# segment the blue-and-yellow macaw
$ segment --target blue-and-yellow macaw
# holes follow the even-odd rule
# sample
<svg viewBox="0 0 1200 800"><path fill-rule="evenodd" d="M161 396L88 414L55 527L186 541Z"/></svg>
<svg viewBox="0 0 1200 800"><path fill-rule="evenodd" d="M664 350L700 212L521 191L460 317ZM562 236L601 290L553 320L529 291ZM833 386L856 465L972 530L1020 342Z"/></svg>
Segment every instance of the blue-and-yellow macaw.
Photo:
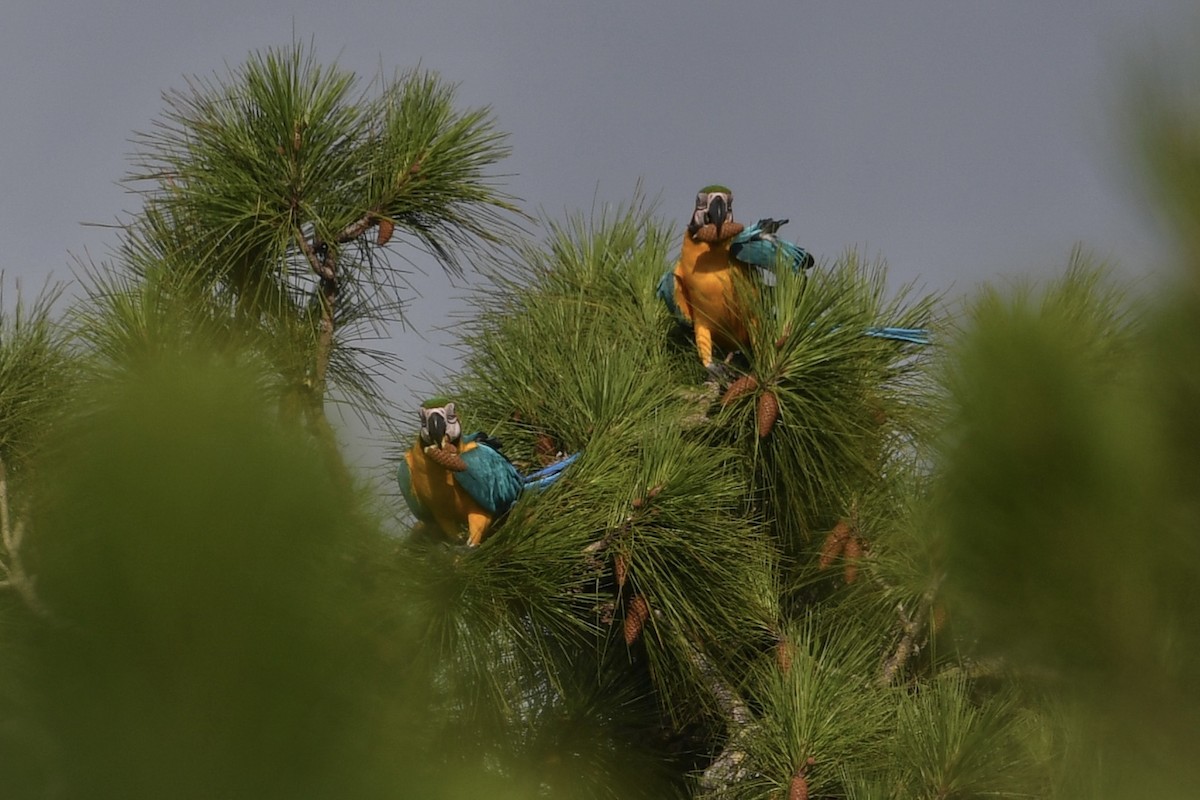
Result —
<svg viewBox="0 0 1200 800"><path fill-rule="evenodd" d="M710 184L697 194L694 210L684 235L680 258L661 278L656 292L676 318L693 327L699 359L714 376L719 377L720 368L713 358L713 344L730 351L746 349L750 344L745 315L735 302L733 284L735 272L749 277L755 271L772 271L783 265L797 272L813 266L814 258L800 246L778 238L776 231L789 220L762 219L747 228L732 218L732 191L723 186ZM921 344L928 344L928 334L924 330L892 327L874 327L865 331L866 335Z"/></svg>
<svg viewBox="0 0 1200 800"><path fill-rule="evenodd" d="M733 219L731 191L725 186L709 185L697 194L695 207L684 236L680 258L660 281L657 294L677 317L693 327L698 354L705 367L716 376L718 368L713 358L713 344L730 351L743 349L750 345L745 316L734 300L734 276L737 272L749 277L754 269L774 270L780 263L798 271L813 265L813 257L799 246L779 239L775 234L787 220L763 219L748 228Z"/></svg>
<svg viewBox="0 0 1200 800"><path fill-rule="evenodd" d="M420 410L420 428L417 440L398 465L397 479L407 504L420 523L438 528L449 540L460 541L463 529L467 531L467 546L478 546L496 519L504 514L525 490L546 487L558 478L562 470L578 457L577 453L528 476L522 476L498 448L498 442L479 432L464 436L454 403L436 399L425 403Z"/></svg>

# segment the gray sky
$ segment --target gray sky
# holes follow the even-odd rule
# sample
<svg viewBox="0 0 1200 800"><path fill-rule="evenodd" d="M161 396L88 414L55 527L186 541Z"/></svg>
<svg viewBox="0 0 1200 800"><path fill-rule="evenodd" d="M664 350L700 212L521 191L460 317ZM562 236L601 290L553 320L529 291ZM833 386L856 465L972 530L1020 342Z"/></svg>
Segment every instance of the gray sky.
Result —
<svg viewBox="0 0 1200 800"><path fill-rule="evenodd" d="M160 93L192 74L208 75L242 62L250 51L314 37L318 57L368 77L420 64L459 84L462 105L490 104L513 146L508 189L550 216L629 198L638 179L683 228L697 188L716 181L735 189L739 218L790 217L785 234L824 258L853 245L887 259L896 282L918 279L929 289L962 293L981 280L1058 271L1077 240L1134 275L1154 274L1163 255L1162 237L1129 176L1117 133L1116 90L1123 58L1152 35L1198 22L1193 0L927 0L904 2L579 2L575 0L259 2L156 0L7 0L0 37L0 232L6 285L39 286L47 274L68 279L72 254L103 258L114 238L81 222L110 222L137 203L114 183L125 173L130 131L147 128L162 108ZM402 332L393 343L414 373L393 391L400 400L427 390L417 375L449 357L432 338ZM412 321L420 333L448 308L446 296L416 300Z"/></svg>

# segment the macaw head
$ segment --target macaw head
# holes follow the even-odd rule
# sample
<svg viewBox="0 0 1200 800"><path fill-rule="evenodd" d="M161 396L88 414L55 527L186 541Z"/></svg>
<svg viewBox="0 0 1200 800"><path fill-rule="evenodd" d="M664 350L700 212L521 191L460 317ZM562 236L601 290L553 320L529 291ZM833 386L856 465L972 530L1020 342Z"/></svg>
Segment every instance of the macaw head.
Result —
<svg viewBox="0 0 1200 800"><path fill-rule="evenodd" d="M458 445L462 435L462 427L455 410L455 403L442 398L425 401L420 410L420 428L419 435L423 447L435 447L440 449L449 444Z"/></svg>
<svg viewBox="0 0 1200 800"><path fill-rule="evenodd" d="M693 214L688 226L688 233L695 238L707 241L719 241L730 237L742 231L743 226L733 220L732 204L733 200L732 192L729 188L719 185L711 185L703 188L697 195Z"/></svg>

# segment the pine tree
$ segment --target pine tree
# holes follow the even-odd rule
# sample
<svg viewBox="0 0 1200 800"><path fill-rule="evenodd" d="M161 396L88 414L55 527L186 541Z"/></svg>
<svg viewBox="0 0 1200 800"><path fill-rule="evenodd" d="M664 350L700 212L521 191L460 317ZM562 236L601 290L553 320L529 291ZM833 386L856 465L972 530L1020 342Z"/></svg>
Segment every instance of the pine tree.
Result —
<svg viewBox="0 0 1200 800"><path fill-rule="evenodd" d="M1200 706L1187 678L1195 656L1195 352L1200 345L1193 273L1172 302L1138 306L1079 250L1059 282L979 291L956 315L910 286L890 292L885 266L849 251L802 274L737 286L753 338L748 352L730 358L731 385L713 390L689 340L654 295L682 235L637 194L626 206L549 222L542 242L511 239L519 212L487 172L505 150L485 110L460 113L435 75L410 73L371 96L352 97L353 78L298 48L256 56L226 77L168 95L167 117L141 139L141 178L153 185L112 264L87 269L89 295L60 329L44 303L0 321L0 460L20 486L0 467L0 510L9 587L0 634L0 744L6 790L18 796L918 798L1188 796L1198 783L1189 752ZM370 354L353 350L354 325L386 322L402 296L383 249L405 240L429 248L450 271L483 255L476 316L459 324L463 368L446 381L468 429L487 430L523 472L573 451L582 454L552 487L523 496L477 549L414 535L392 539L337 453L324 408L336 396L368 415L384 412ZM932 328L932 349L863 335L875 324ZM1176 217L1195 220L1186 176L1170 176ZM1156 132L1190 165L1196 155L1174 124Z"/></svg>
<svg viewBox="0 0 1200 800"><path fill-rule="evenodd" d="M195 349L244 358L250 353L261 363L264 380L289 412L303 418L331 451L336 447L325 404L335 402L378 421L389 412L379 381L397 367L395 356L366 344L400 319L410 289L403 264L405 247L425 251L452 274L461 275L463 259L481 251L502 252L523 218L491 170L509 151L487 108L456 109L453 88L431 72L415 71L377 80L364 90L355 74L318 63L311 48L296 44L255 54L225 75L190 79L186 88L164 93L165 111L148 131L134 135L134 169L125 182L144 199L141 213L123 227L121 244L112 263L83 267L91 302L80 307L80 331L102 363L121 371L199 341Z"/></svg>
<svg viewBox="0 0 1200 800"><path fill-rule="evenodd" d="M546 243L524 249L516 266L497 274L480 317L463 327L463 369L453 386L468 424L499 438L519 469L533 470L547 451L584 454L552 489L519 500L497 533L478 550L447 557L443 544L410 543L414 593L425 597L440 667L476 692L448 696L447 716L485 714L504 751L497 776L519 773L541 763L574 764L555 782L536 769L545 796L603 797L930 796L1037 793L1050 783L1045 754L1020 741L1024 731L1044 724L1009 686L985 687L968 677L952 643L941 634L940 582L930 510L930 427L937 413L932 351L863 335L873 325L921 326L936 323L936 297L887 296L884 265L864 263L853 251L802 276L780 275L773 287L741 287L757 325L750 358L732 362L754 388L724 401L703 387L705 372L653 291L677 245L672 227L635 199L629 206L549 225ZM550 755L542 738L527 750L522 732L546 717L592 732L586 739L559 737ZM765 430L761 399L769 393L777 407ZM604 769L592 762L597 752L625 754ZM595 691L615 682L625 687L607 703Z"/></svg>

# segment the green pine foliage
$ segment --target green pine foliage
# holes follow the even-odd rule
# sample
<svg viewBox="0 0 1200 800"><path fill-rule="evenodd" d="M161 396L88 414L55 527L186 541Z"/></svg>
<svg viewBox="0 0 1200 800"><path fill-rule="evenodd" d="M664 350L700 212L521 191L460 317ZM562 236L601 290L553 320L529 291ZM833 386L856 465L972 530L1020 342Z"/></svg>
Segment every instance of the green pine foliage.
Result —
<svg viewBox="0 0 1200 800"><path fill-rule="evenodd" d="M6 311L2 274L0 274L0 466L0 476L5 470L15 477L36 455L48 430L56 424L79 378L79 366L66 331L52 319L53 306L61 295L62 287L47 286L31 302L19 294L10 311Z"/></svg>
<svg viewBox="0 0 1200 800"><path fill-rule="evenodd" d="M311 48L296 44L259 53L224 75L190 79L185 89L166 92L164 113L148 131L135 135L134 171L127 182L145 201L141 214L124 227L122 245L112 263L89 269L84 284L92 299L81 316L84 338L112 363L125 364L152 351L166 352L200 333L219 350L253 351L293 412L305 414L316 433L333 443L323 404L333 399L378 422L390 412L379 381L395 373L397 358L370 344L402 318L402 307L411 292L405 269L405 247L428 252L448 271L461 275L463 257L503 249L511 242L522 216L511 198L499 188L492 167L509 152L488 108L456 109L453 87L431 73L416 71L378 80L365 89L355 74L318 62Z"/></svg>
<svg viewBox="0 0 1200 800"><path fill-rule="evenodd" d="M739 283L736 297L750 319L751 347L724 362L740 396L710 383L690 337L654 295L683 232L636 193L627 205L547 223L545 239L508 248L520 214L490 173L506 149L486 109L456 110L451 89L430 73L411 73L360 92L355 78L297 48L255 55L242 67L167 95L167 114L137 144L146 204L110 263L84 268L85 297L60 326L50 315L53 293L0 318L0 758L6 795L38 797L817 798L1182 797L1195 795L1197 577L1200 315L1191 222L1180 224L1187 271L1169 302L1137 301L1078 249L1058 281L978 290L955 312L911 286L891 291L884 265L849 251L802 274ZM322 405L335 396L367 415L386 416L376 358L358 338L391 319L404 295L402 273L388 262L390 228L455 271L482 254L471 317L458 323L463 368L438 389L456 402L466 431L488 431L522 473L579 452L554 486L525 493L475 549L418 529L393 537L338 451ZM1196 220L1191 172L1162 170L1163 152L1192 165L1190 116L1149 127L1162 195L1178 220ZM866 336L874 326L929 328L929 347Z"/></svg>
<svg viewBox="0 0 1200 800"><path fill-rule="evenodd" d="M773 287L744 287L759 325L750 359L732 363L779 397L780 419L768 437L758 435L754 394L725 405L702 384L704 373L692 345L654 295L658 279L675 255L674 228L637 197L629 205L549 225L545 243L499 269L480 297L478 318L461 325L464 368L452 384L466 430L481 429L500 439L511 460L528 473L560 453L583 453L556 485L520 500L480 549L466 552L424 542L413 544L414 589L424 600L441 633L431 644L444 668L476 686L470 703L498 731L529 727L525 697L578 709L572 721L607 732L620 705L575 705L616 681L640 700L627 709L641 733L640 758L675 776L674 790L701 796L758 797L786 791L801 770L814 796L843 795L857 786L883 786L891 797L946 795L953 790L1019 796L1033 784L1050 785L1046 765L1021 750L1012 725L1041 718L982 687L970 695L951 639L935 647L941 574L931 508L929 435L936 412L931 351L863 335L872 325L927 326L936 319L937 297L888 296L883 264L864 265L853 252L804 276L780 275ZM579 796L607 796L616 778L624 796L663 796L659 783L630 789L621 770L606 777L597 773L572 785ZM821 564L821 542L839 520L852 522L857 547ZM935 746L914 735L915 720L941 713L963 727ZM630 642L625 633L637 597L650 612ZM587 757L566 737L556 758L574 761Z"/></svg>
<svg viewBox="0 0 1200 800"><path fill-rule="evenodd" d="M1064 795L1191 797L1200 786L1192 753L1200 714L1200 700L1187 675L1200 653L1195 624L1197 567L1195 452L1195 357L1199 349L1196 291L1188 284L1169 302L1139 315L1140 325L1129 324L1129 306L1111 291L1096 293L1102 279L1077 263L1062 281L1037 294L1023 290L1001 305L987 297L964 337L950 382L956 409L944 443L946 540L951 594L976 632L979 658L1003 657L1013 669L1070 701L1068 738L1086 743L1064 785Z"/></svg>

